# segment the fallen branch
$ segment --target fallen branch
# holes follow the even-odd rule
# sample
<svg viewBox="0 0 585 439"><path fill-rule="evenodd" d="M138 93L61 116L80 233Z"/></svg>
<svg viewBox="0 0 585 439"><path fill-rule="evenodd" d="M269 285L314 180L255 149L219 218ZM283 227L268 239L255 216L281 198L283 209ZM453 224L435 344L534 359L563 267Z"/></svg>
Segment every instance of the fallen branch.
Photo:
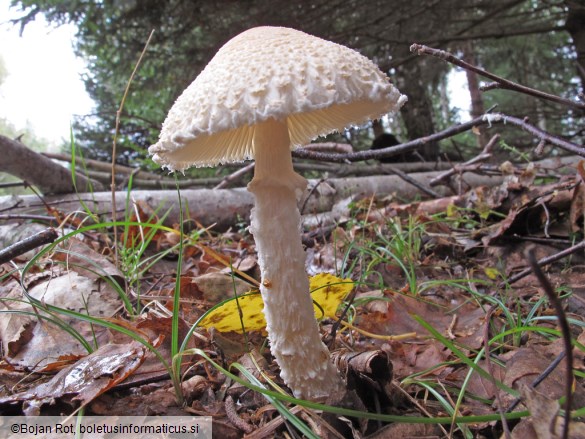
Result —
<svg viewBox="0 0 585 439"><path fill-rule="evenodd" d="M522 119L500 113L486 113L462 124L456 125L434 134L397 145L377 150L370 150L344 154L318 153L300 148L293 151L293 157L339 163L346 163L390 157L412 151L430 143L439 141L470 130L475 127L487 125L490 127L495 124L511 124L517 126L541 140L577 155L585 158L585 148L544 131Z"/></svg>
<svg viewBox="0 0 585 439"><path fill-rule="evenodd" d="M439 198L442 196L431 189L427 186L419 183L417 180L412 178L407 174L403 172L396 168L390 167L389 172L394 174L400 178L404 181L414 186L424 193L434 198Z"/></svg>
<svg viewBox="0 0 585 439"><path fill-rule="evenodd" d="M297 172L311 171L315 172L328 173L330 177L359 176L382 175L387 174L395 169L407 173L446 170L453 166L447 162L410 162L387 164L380 163L354 164L319 163L295 162L294 167ZM122 182L128 181L128 176L133 174L133 188L162 189L177 187L174 179L161 175L118 164L116 168L116 181L119 188ZM219 177L186 179L179 179L179 188L218 186L215 188L224 188L228 186L233 186L240 181L242 175L247 173L248 166L253 166L253 162L223 164L225 169L237 169L229 176L225 178L226 182L222 183L223 179ZM76 160L77 173L85 174L107 185L111 179L111 164L91 159L84 159L83 162ZM42 153L46 157L70 163L72 162L72 157L66 154L54 153ZM344 152L349 152L344 147L333 150ZM346 144L333 144L342 147Z"/></svg>
<svg viewBox="0 0 585 439"><path fill-rule="evenodd" d="M44 193L68 193L75 192L76 189L82 191L90 191L91 184L95 190L102 190L104 186L99 183L91 181L82 175L76 174L75 184L74 184L71 171L27 147L19 141L13 140L0 134L0 150L2 153L0 156L0 172L5 172L24 180L37 187Z"/></svg>
<svg viewBox="0 0 585 439"><path fill-rule="evenodd" d="M325 179L316 190L310 190L316 183L315 179L309 182L309 190L305 193L310 195L306 205L307 216L313 216L321 212L329 212L336 203L348 197L355 199L376 196L381 198L391 194L406 199L412 199L421 194L414 186L405 183L398 177L391 175L353 178ZM244 188L232 189L187 189L181 191L183 205L189 207L189 212L184 215L194 219L204 225L216 224L217 230L224 230L242 220L246 221L253 205L252 195ZM158 212L159 217L169 209L169 215L165 218L168 225L179 221L177 190L133 190L130 195L125 190L115 193L118 205L124 205L128 195L133 202L140 202L142 207ZM45 197L44 200L53 208L66 212L81 210L81 201L97 215L107 215L112 208L108 193L101 192L90 194L71 194L58 197ZM36 196L0 197L0 210L7 214L41 214L46 212L45 204L41 203ZM503 178L499 176L492 176L469 174L468 178L473 186L493 186L501 183ZM437 172L412 174L409 176L424 185L428 185L428 181L437 176ZM436 190L442 196L447 194L448 189L441 187Z"/></svg>
<svg viewBox="0 0 585 439"><path fill-rule="evenodd" d="M133 177L131 186L144 189L165 189L176 188L177 183L174 179L166 178L156 175L154 179L137 178ZM221 181L221 178L215 177L211 178L189 179L182 179L178 180L178 184L179 188L206 187L217 183ZM86 170L85 174L95 180L104 183L108 183L111 179L111 173L90 170ZM118 189L123 189L129 185L129 175L117 174L115 176Z"/></svg>
<svg viewBox="0 0 585 439"><path fill-rule="evenodd" d="M84 158L81 160L80 158L76 158L76 163L79 168L83 170L83 165L94 170L99 171L107 172L111 173L112 165L108 163L97 160ZM115 167L116 174L124 174L129 175L135 173L136 177L148 179L155 179L160 178L160 175L137 169L132 167L116 164ZM43 152L42 155L49 158L66 162L71 163L73 158L69 155L60 153Z"/></svg>
<svg viewBox="0 0 585 439"><path fill-rule="evenodd" d="M332 142L321 142L319 143L314 143L308 144L303 146L303 148L308 150L320 152L329 152L346 153L350 153L354 151L353 146L349 144L338 143Z"/></svg>

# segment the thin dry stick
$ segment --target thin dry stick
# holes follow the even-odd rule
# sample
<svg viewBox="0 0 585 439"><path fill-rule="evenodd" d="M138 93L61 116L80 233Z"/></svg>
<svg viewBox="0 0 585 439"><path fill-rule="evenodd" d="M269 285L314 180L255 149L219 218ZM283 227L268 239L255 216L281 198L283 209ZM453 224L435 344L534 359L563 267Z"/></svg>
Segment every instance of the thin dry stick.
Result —
<svg viewBox="0 0 585 439"><path fill-rule="evenodd" d="M250 163L222 179L220 183L213 188L218 189L224 188L233 181L237 181L245 175L252 172L255 166L255 161Z"/></svg>
<svg viewBox="0 0 585 439"><path fill-rule="evenodd" d="M554 359L540 375L531 382L529 388L534 389L540 385L545 379L551 375L551 374L565 357L566 355L565 351L563 351ZM511 413L522 401L522 397L517 397L509 406L506 411L506 413Z"/></svg>
<svg viewBox="0 0 585 439"><path fill-rule="evenodd" d="M409 175L394 167L389 167L389 172L394 174L400 178L404 181L414 186L422 192L434 198L441 198L441 195L434 191L428 187L420 183L413 178L412 179Z"/></svg>
<svg viewBox="0 0 585 439"><path fill-rule="evenodd" d="M307 150L303 148L298 148L292 151L293 157L339 163L348 163L389 157L412 151L431 142L442 140L470 130L475 126L479 126L487 124L483 115L464 123L450 127L442 131L398 145L376 150L367 150L350 153L326 153Z"/></svg>
<svg viewBox="0 0 585 439"><path fill-rule="evenodd" d="M568 256L581 250L585 249L585 240L573 246L555 254L548 257L543 258L537 261L538 266L544 266L562 259ZM532 268L529 267L506 280L502 282L498 285L498 289L502 289L509 285L510 285L527 276L532 272Z"/></svg>
<svg viewBox="0 0 585 439"><path fill-rule="evenodd" d="M0 214L0 221L5 220L5 221L14 220L31 220L45 222L52 222L56 221L55 217L51 216L40 215L28 214Z"/></svg>
<svg viewBox="0 0 585 439"><path fill-rule="evenodd" d="M548 279L540 268L535 256L534 250L530 247L525 253L532 270L540 283L547 297L555 310L559 326L561 330L566 358L565 394L563 435L563 439L568 439L573 395L572 392L572 387L574 379L573 374L573 361L572 342L570 329L562 304Z"/></svg>
<svg viewBox="0 0 585 439"><path fill-rule="evenodd" d="M21 187L25 187L25 189L28 185L29 184L25 181L18 181L16 182L8 182L0 183L0 189L4 188Z"/></svg>
<svg viewBox="0 0 585 439"><path fill-rule="evenodd" d="M127 97L129 92L130 86L136 74L144 56L154 33L154 30L152 30L139 57L132 73L128 81L119 107L116 113L115 126L115 130L113 138L112 153L112 171L111 169L112 176L111 183L112 205L112 217L114 224L114 261L117 266L118 263L117 228L116 223L117 219L116 198L116 162L115 164L117 153L116 151L117 147L117 140L119 132L121 114Z"/></svg>
<svg viewBox="0 0 585 439"><path fill-rule="evenodd" d="M429 184L432 188L432 186L436 186L447 180L452 176L458 173L463 169L468 166L477 164L485 161L491 157L492 150L500 138L500 134L495 134L488 142L483 149L480 154L473 158L465 162L455 166L451 169L430 180Z"/></svg>
<svg viewBox="0 0 585 439"><path fill-rule="evenodd" d="M325 178L321 178L316 184L311 187L308 193L305 197L304 201L301 208L299 210L302 216L304 214L306 206L309 200L313 194L318 188L321 184L325 182Z"/></svg>
<svg viewBox="0 0 585 439"><path fill-rule="evenodd" d="M234 400L229 394L224 401L225 410L227 417L234 426L248 434L254 432L254 427L238 415L236 406Z"/></svg>
<svg viewBox="0 0 585 439"><path fill-rule="evenodd" d="M58 235L54 228L49 228L32 235L5 248L0 251L0 264L7 262L18 256L19 256L29 251L55 241L58 237Z"/></svg>
<svg viewBox="0 0 585 439"><path fill-rule="evenodd" d="M531 134L540 140L554 145L583 157L585 157L585 148L582 146L568 141L544 131L537 127L526 122L526 120L500 113L495 113L486 118L489 123L501 123L514 125Z"/></svg>
<svg viewBox="0 0 585 439"><path fill-rule="evenodd" d="M412 44L410 48L410 52L415 52L419 55L430 55L441 59L495 81L500 87L550 101L558 103L578 109L585 110L585 104L580 102L567 99L525 86L506 79L473 65L461 60L450 53L445 51L431 48L427 46L416 44Z"/></svg>

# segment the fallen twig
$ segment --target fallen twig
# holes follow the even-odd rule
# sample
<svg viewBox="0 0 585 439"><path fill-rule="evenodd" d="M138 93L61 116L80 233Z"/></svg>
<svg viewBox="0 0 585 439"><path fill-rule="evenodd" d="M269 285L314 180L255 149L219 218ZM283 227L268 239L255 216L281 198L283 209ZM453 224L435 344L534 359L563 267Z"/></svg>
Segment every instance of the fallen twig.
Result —
<svg viewBox="0 0 585 439"><path fill-rule="evenodd" d="M226 414L231 423L239 429L243 431L248 434L254 431L254 427L239 416L236 408L235 403L232 397L228 395L225 400L224 403Z"/></svg>
<svg viewBox="0 0 585 439"><path fill-rule="evenodd" d="M542 373L531 382L529 387L532 389L536 389L540 383L544 381L556 368L565 357L567 352L563 351L556 357ZM506 411L506 413L511 413L522 401L522 397L517 397L509 406Z"/></svg>
<svg viewBox="0 0 585 439"><path fill-rule="evenodd" d="M0 183L0 189L15 187L19 187L21 186L26 188L28 185L29 184L25 181L17 181L15 182L4 182Z"/></svg>
<svg viewBox="0 0 585 439"><path fill-rule="evenodd" d="M216 189L220 189L225 188L229 184L235 181L239 181L242 177L249 173L253 171L255 166L255 162L252 162L234 172L221 180L222 181L213 188Z"/></svg>
<svg viewBox="0 0 585 439"><path fill-rule="evenodd" d="M453 168L438 176L432 179L429 183L431 187L443 183L455 174L460 173L464 170L467 171L469 170L469 166L474 165L478 165L491 157L491 153L493 148L496 144L500 138L499 134L495 134L484 147L480 154L470 160L459 165L455 165Z"/></svg>
<svg viewBox="0 0 585 439"><path fill-rule="evenodd" d="M441 195L431 189L425 185L420 183L405 173L396 168L390 167L388 171L399 177L406 182L414 186L422 192L434 198L441 198Z"/></svg>
<svg viewBox="0 0 585 439"><path fill-rule="evenodd" d="M182 188L205 187L220 182L221 178L216 177L195 179L183 179L175 181L175 180L156 175L154 178L132 178L132 188L153 189L163 189L176 188L177 184ZM83 172L91 178L101 182L106 182L111 181L111 174L108 172L101 172L88 169ZM119 190L128 185L129 179L129 174L116 174L115 178L117 183L117 187ZM142 175L139 171L136 175Z"/></svg>
<svg viewBox="0 0 585 439"><path fill-rule="evenodd" d="M537 261L537 266L542 266L547 265L562 259L568 256L581 250L585 249L585 240L577 244L560 252L559 252L548 257L543 258ZM498 285L498 289L504 288L508 285L512 284L532 273L532 269L533 268L529 267L514 275L502 282Z"/></svg>
<svg viewBox="0 0 585 439"><path fill-rule="evenodd" d="M319 143L311 143L303 146L303 148L308 150L322 152L350 153L354 151L353 146L349 144L330 142L321 142Z"/></svg>
<svg viewBox="0 0 585 439"><path fill-rule="evenodd" d="M0 264L5 263L29 251L54 241L58 238L58 235L54 228L49 228L42 231L0 250Z"/></svg>
<svg viewBox="0 0 585 439"><path fill-rule="evenodd" d="M39 215L29 214L0 214L0 221L5 220L3 221L18 220L30 220L48 222L52 222L57 220L54 216Z"/></svg>
<svg viewBox="0 0 585 439"><path fill-rule="evenodd" d="M116 174L124 174L128 175L133 173L139 171L135 177L147 179L155 179L160 178L160 175L137 168L132 167L119 164L115 164L114 167ZM113 164L93 159L85 158L83 160L83 166L97 171L101 171L111 173ZM71 155L60 153L43 152L42 155L52 159L71 163L73 159ZM76 163L79 167L79 162L77 159Z"/></svg>

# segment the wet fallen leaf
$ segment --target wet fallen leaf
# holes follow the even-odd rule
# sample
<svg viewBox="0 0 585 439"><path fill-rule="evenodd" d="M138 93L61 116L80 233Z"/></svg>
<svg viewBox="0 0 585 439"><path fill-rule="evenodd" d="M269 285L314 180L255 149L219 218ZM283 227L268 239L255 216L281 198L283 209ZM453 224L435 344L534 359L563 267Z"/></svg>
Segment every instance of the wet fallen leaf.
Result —
<svg viewBox="0 0 585 439"><path fill-rule="evenodd" d="M32 331L35 325L35 320L34 316L24 314L22 310L28 306L21 301L20 286L15 280L8 286L4 287L0 287L0 296L3 300L0 303L0 310L2 317L0 320L0 336L4 352L10 357L16 354L25 345L29 342L32 337Z"/></svg>
<svg viewBox="0 0 585 439"><path fill-rule="evenodd" d="M489 371L493 379L487 378L477 373L474 373L467 377L469 371L465 369L456 369L452 376L446 377L451 381L462 382L467 379L467 385L466 389L468 392L476 397L486 400L492 400L496 397L497 387L493 380L502 381L505 370L504 367L493 361L491 365L488 365L486 360L480 360L477 365L486 371Z"/></svg>
<svg viewBox="0 0 585 439"><path fill-rule="evenodd" d="M127 344L106 344L91 354L57 373L51 380L27 391L6 397L0 399L0 407L23 402L23 412L28 416L39 415L41 407L46 404L54 404L56 400L60 399L71 404L78 402L85 405L96 397L124 380L138 368L144 360L147 349L141 344L135 341Z"/></svg>
<svg viewBox="0 0 585 439"><path fill-rule="evenodd" d="M264 329L266 325L263 313L264 306L260 293L249 293L236 298L227 300L214 309L200 322L200 326L207 328L214 327L217 331L224 332L234 331L242 333L242 326L247 331L255 331ZM349 279L342 279L327 273L322 273L310 278L310 288L312 297L315 304L316 318L329 317L334 317L338 307L344 298L353 289L353 282Z"/></svg>

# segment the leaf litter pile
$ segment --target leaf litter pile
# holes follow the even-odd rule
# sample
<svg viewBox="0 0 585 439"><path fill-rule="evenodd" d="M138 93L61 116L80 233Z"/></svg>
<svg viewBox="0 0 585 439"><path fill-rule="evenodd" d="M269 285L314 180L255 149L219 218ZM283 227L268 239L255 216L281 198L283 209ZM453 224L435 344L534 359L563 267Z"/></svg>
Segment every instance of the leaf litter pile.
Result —
<svg viewBox="0 0 585 439"><path fill-rule="evenodd" d="M290 419L299 421L316 437L501 437L560 437L566 419L564 409L569 390L572 401L571 437L583 437L585 350L584 319L585 309L583 255L581 246L584 196L581 164L576 175L544 179L531 165L520 171L506 164L504 183L494 188L477 188L461 196L404 204L392 199L356 199L334 227L305 230L311 288L322 335L351 392L343 408L316 406L285 396L278 401L273 392L286 391L269 350L258 286L260 282L253 239L244 227L221 232L199 227L184 231L183 243L179 226L167 227L138 203L134 215L118 223L115 236L110 223L92 226L60 211L59 239L42 250L23 254L0 266L0 334L2 345L0 412L7 414L71 414L83 406L87 415L174 415L187 413L212 417L216 437L300 437ZM567 351L558 313L550 292L559 300L572 345L571 383L567 381ZM529 254L539 261L546 281L539 280L529 262Z"/></svg>

